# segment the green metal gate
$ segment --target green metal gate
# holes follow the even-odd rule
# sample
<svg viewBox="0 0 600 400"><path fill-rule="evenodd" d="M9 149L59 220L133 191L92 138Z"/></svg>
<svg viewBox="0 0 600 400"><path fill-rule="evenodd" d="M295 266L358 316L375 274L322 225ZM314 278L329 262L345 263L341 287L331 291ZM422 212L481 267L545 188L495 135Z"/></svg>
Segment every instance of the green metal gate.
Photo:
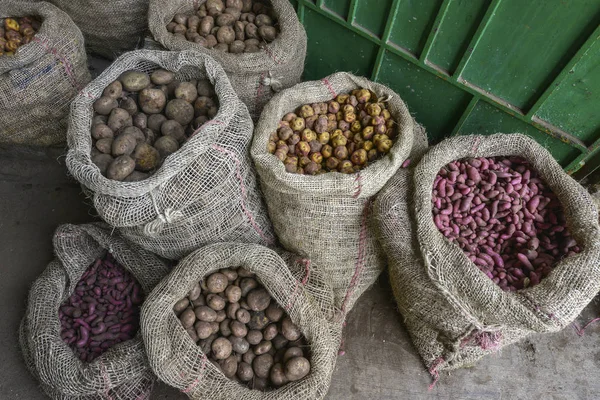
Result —
<svg viewBox="0 0 600 400"><path fill-rule="evenodd" d="M426 126L430 141L434 143L447 136L473 133L522 132L534 138L548 148L569 173L577 173L578 177L600 173L600 0L292 0L308 33L308 49L305 79L318 79L335 71L351 71L389 85L401 95L418 121Z"/></svg>

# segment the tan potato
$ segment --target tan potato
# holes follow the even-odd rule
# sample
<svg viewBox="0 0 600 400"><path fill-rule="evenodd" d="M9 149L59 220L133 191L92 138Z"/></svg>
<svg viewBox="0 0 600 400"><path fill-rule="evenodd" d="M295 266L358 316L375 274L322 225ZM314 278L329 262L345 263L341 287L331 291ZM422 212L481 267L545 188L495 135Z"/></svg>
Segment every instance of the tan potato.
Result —
<svg viewBox="0 0 600 400"><path fill-rule="evenodd" d="M175 303L173 310L177 316L178 315L181 314L189 305L190 303L188 299L186 298L184 298Z"/></svg>
<svg viewBox="0 0 600 400"><path fill-rule="evenodd" d="M91 158L92 162L98 167L102 175L106 175L106 170L107 172L108 167L112 162L113 161L113 157L109 154L97 154Z"/></svg>
<svg viewBox="0 0 600 400"><path fill-rule="evenodd" d="M230 324L230 328L233 335L240 338L245 337L248 331L246 325L236 320L232 320Z"/></svg>
<svg viewBox="0 0 600 400"><path fill-rule="evenodd" d="M144 142L137 145L133 153L133 157L135 161L136 165L136 169L143 172L147 172L157 168L159 163L160 157L159 152L155 148L148 144Z"/></svg>
<svg viewBox="0 0 600 400"><path fill-rule="evenodd" d="M136 147L137 143L136 137L131 134L121 134L116 137L112 143L112 150L111 148L112 155L116 157L122 155L128 155L132 154Z"/></svg>
<svg viewBox="0 0 600 400"><path fill-rule="evenodd" d="M108 118L107 116L99 115L95 115L92 119L92 127L99 124L107 124Z"/></svg>
<svg viewBox="0 0 600 400"><path fill-rule="evenodd" d="M257 27L266 26L272 26L273 24L273 20L268 15L264 14L260 14L256 16L255 22L254 22Z"/></svg>
<svg viewBox="0 0 600 400"><path fill-rule="evenodd" d="M244 52L246 46L244 42L240 40L235 40L234 42L229 45L229 52L235 54L239 54Z"/></svg>
<svg viewBox="0 0 600 400"><path fill-rule="evenodd" d="M127 97L120 100L119 107L127 111L132 116L138 112L138 107L135 99L131 97Z"/></svg>
<svg viewBox="0 0 600 400"><path fill-rule="evenodd" d="M196 318L194 312L191 308L188 307L183 311L179 317L180 320L184 328L187 329L193 326L196 321Z"/></svg>
<svg viewBox="0 0 600 400"><path fill-rule="evenodd" d="M282 360L285 364L289 359L296 357L302 357L305 355L300 347L289 347L285 352L283 356Z"/></svg>
<svg viewBox="0 0 600 400"><path fill-rule="evenodd" d="M150 175L147 173L142 172L138 171L134 171L122 181L127 182L136 182L141 181L147 179Z"/></svg>
<svg viewBox="0 0 600 400"><path fill-rule="evenodd" d="M166 104L167 100L165 94L161 89L157 89L145 88L140 92L139 97L139 103L143 111L148 114L156 114L162 112Z"/></svg>
<svg viewBox="0 0 600 400"><path fill-rule="evenodd" d="M103 92L103 96L109 97L110 98L117 99L121 97L123 90L123 88L121 82L117 80L113 82L106 87Z"/></svg>
<svg viewBox="0 0 600 400"><path fill-rule="evenodd" d="M118 134L119 136L129 134L133 135L135 138L137 143L145 143L146 141L146 137L143 132L140 128L133 126L129 126L131 127L126 127L121 129Z"/></svg>
<svg viewBox="0 0 600 400"><path fill-rule="evenodd" d="M214 357L218 360L224 359L228 358L231 354L232 350L232 346L230 341L226 338L221 337L214 340L211 347Z"/></svg>
<svg viewBox="0 0 600 400"><path fill-rule="evenodd" d="M253 4L252 0L242 0L243 5L242 10L242 12L247 13L252 11Z"/></svg>
<svg viewBox="0 0 600 400"><path fill-rule="evenodd" d="M207 306L199 306L194 309L197 319L207 322L212 322L216 320L217 316L217 315L216 311L211 308Z"/></svg>
<svg viewBox="0 0 600 400"><path fill-rule="evenodd" d="M277 36L277 31L275 27L266 25L262 26L258 28L258 33L264 40L268 42L272 42Z"/></svg>
<svg viewBox="0 0 600 400"><path fill-rule="evenodd" d="M209 307L210 307L216 311L219 311L224 309L226 305L226 301L220 296L216 294L208 294L210 295L206 296L206 301Z"/></svg>
<svg viewBox="0 0 600 400"><path fill-rule="evenodd" d="M143 131L143 130L147 128L147 126L148 116L142 112L138 112L132 116L133 125Z"/></svg>
<svg viewBox="0 0 600 400"><path fill-rule="evenodd" d="M112 131L115 132L119 130L124 127L133 126L132 116L125 110L120 108L114 108L110 114L107 124Z"/></svg>
<svg viewBox="0 0 600 400"><path fill-rule="evenodd" d="M194 107L190 104L184 100L180 99L175 99L168 102L165 110L165 114L168 119L174 120L178 122L183 126L189 124L194 118Z"/></svg>
<svg viewBox="0 0 600 400"><path fill-rule="evenodd" d="M284 385L289 382L289 381L285 374L283 366L281 363L277 363L271 368L270 373L270 380L273 385L277 387Z"/></svg>
<svg viewBox="0 0 600 400"><path fill-rule="evenodd" d="M160 155L163 159L174 153L179 149L179 145L178 140L171 136L162 136L154 142L154 146L158 151Z"/></svg>
<svg viewBox="0 0 600 400"><path fill-rule="evenodd" d="M253 350L256 355L260 355L268 353L271 349L273 344L269 341L263 341L261 342L255 346Z"/></svg>
<svg viewBox="0 0 600 400"><path fill-rule="evenodd" d="M241 290L238 286L232 285L231 285L226 288L225 293L227 300L231 303L237 303L241 298Z"/></svg>
<svg viewBox="0 0 600 400"><path fill-rule="evenodd" d="M285 374L286 378L290 381L296 381L302 379L310 373L310 363L307 358L301 357L295 357L288 360L285 364Z"/></svg>
<svg viewBox="0 0 600 400"><path fill-rule="evenodd" d="M226 0L225 4L226 8L233 8L237 9L241 11L244 5L242 0Z"/></svg>
<svg viewBox="0 0 600 400"><path fill-rule="evenodd" d="M107 125L103 123L100 123L93 126L91 132L93 138L97 140L105 138L112 138L114 137L114 133Z"/></svg>
<svg viewBox="0 0 600 400"><path fill-rule="evenodd" d="M170 71L163 69L158 69L154 71L153 71L150 77L151 80L153 84L158 85L167 85L172 82L173 82L174 78L174 73Z"/></svg>
<svg viewBox="0 0 600 400"><path fill-rule="evenodd" d="M219 43L223 43L228 45L232 43L235 39L235 33L232 27L230 26L221 26L217 32L216 36Z"/></svg>
<svg viewBox="0 0 600 400"><path fill-rule="evenodd" d="M196 333L200 339L206 339L210 337L213 333L212 327L210 322L202 321L197 321L194 326L196 331Z"/></svg>
<svg viewBox="0 0 600 400"><path fill-rule="evenodd" d="M96 141L95 146L101 153L107 154L111 154L112 146L113 142L113 138L103 138Z"/></svg>
<svg viewBox="0 0 600 400"><path fill-rule="evenodd" d="M117 108L118 104L117 100L111 97L103 96L94 102L93 107L95 112L101 115L109 115L113 109Z"/></svg>
<svg viewBox="0 0 600 400"><path fill-rule="evenodd" d="M269 341L273 339L279 334L277 326L274 322L265 328L263 332L263 336L266 341Z"/></svg>
<svg viewBox="0 0 600 400"><path fill-rule="evenodd" d="M233 378L236 374L238 366L238 364L237 359L235 355L232 355L220 362L220 366L221 370L225 376L229 378Z"/></svg>
<svg viewBox="0 0 600 400"><path fill-rule="evenodd" d="M236 312L235 318L236 317L237 320L244 324L245 324L249 323L251 319L251 315L249 311L245 309L241 308Z"/></svg>
<svg viewBox="0 0 600 400"><path fill-rule="evenodd" d="M137 92L142 90L150 85L150 77L146 73L138 71L127 71L121 75L120 80L125 90L133 92Z"/></svg>
<svg viewBox="0 0 600 400"><path fill-rule="evenodd" d="M260 52L260 48L258 46L252 45L246 45L246 47L244 51L246 53L255 53Z"/></svg>
<svg viewBox="0 0 600 400"><path fill-rule="evenodd" d="M245 24L241 21L236 21L233 27L235 34L235 39L240 41L244 41L246 39L245 34Z"/></svg>
<svg viewBox="0 0 600 400"><path fill-rule="evenodd" d="M107 178L119 181L123 180L133 172L135 167L135 161L131 157L126 155L123 155L118 157L108 166L106 174Z"/></svg>
<svg viewBox="0 0 600 400"><path fill-rule="evenodd" d="M213 28L215 23L214 18L211 16L206 16L201 20L199 29L199 33L204 36L208 36Z"/></svg>
<svg viewBox="0 0 600 400"><path fill-rule="evenodd" d="M200 296L201 292L201 289L199 283L196 283L188 293L187 296L190 301L192 301L196 299Z"/></svg>
<svg viewBox="0 0 600 400"><path fill-rule="evenodd" d="M291 320L287 315L283 320L281 324L281 330L283 335L286 339L290 341L294 341L300 338L301 334L300 330Z"/></svg>
<svg viewBox="0 0 600 400"><path fill-rule="evenodd" d="M271 296L265 288L259 288L253 290L248 293L247 298L247 302L250 307L252 311L265 311L270 304Z"/></svg>
<svg viewBox="0 0 600 400"><path fill-rule="evenodd" d="M153 114L149 116L147 125L149 129L150 129L156 134L160 133L161 131L161 127L164 122L168 120L167 119L164 115L160 114Z"/></svg>
<svg viewBox="0 0 600 400"><path fill-rule="evenodd" d="M224 292L228 285L228 280L226 276L219 272L217 272L210 275L207 280L206 283L208 290L212 293L219 293Z"/></svg>
<svg viewBox="0 0 600 400"><path fill-rule="evenodd" d="M277 322L282 318L284 313L283 309L278 306L277 304L273 302L269 306L265 311L266 316L273 322Z"/></svg>
<svg viewBox="0 0 600 400"><path fill-rule="evenodd" d="M217 39L214 35L210 34L207 36L206 37L206 47L210 49L210 48L214 48L218 43Z"/></svg>
<svg viewBox="0 0 600 400"><path fill-rule="evenodd" d="M253 361L252 366L253 364L253 369L256 376L260 378L268 378L270 370L274 363L273 356L267 353L267 354L258 355Z"/></svg>
<svg viewBox="0 0 600 400"><path fill-rule="evenodd" d="M226 26L231 26L235 23L236 19L232 14L227 13L223 13L217 17L215 21L216 25L221 27Z"/></svg>
<svg viewBox="0 0 600 400"><path fill-rule="evenodd" d="M234 22L239 20L241 15L241 10L239 9L227 7L224 11L225 14L228 14L232 16L234 20Z"/></svg>
<svg viewBox="0 0 600 400"><path fill-rule="evenodd" d="M246 362L242 362L238 364L237 377L243 382L247 382L251 381L254 376L254 373L252 368L250 364Z"/></svg>
<svg viewBox="0 0 600 400"><path fill-rule="evenodd" d="M190 82L182 82L175 88L175 98L180 99L187 101L189 103L193 103L197 99L198 95L196 85Z"/></svg>
<svg viewBox="0 0 600 400"><path fill-rule="evenodd" d="M245 28L245 37L248 39L259 39L258 29L256 25L252 23L249 23Z"/></svg>
<svg viewBox="0 0 600 400"><path fill-rule="evenodd" d="M173 138L179 142L177 143L182 143L186 140L185 131L182 125L178 122L174 120L169 120L164 122L161 126L161 132L163 136L169 136Z"/></svg>

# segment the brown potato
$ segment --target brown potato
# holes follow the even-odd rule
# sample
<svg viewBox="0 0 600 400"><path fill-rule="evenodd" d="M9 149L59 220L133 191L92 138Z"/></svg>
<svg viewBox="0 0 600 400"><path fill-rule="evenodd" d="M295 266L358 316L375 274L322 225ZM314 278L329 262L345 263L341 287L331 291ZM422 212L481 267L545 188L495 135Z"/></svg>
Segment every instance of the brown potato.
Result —
<svg viewBox="0 0 600 400"><path fill-rule="evenodd" d="M235 33L232 27L230 26L223 26L218 29L218 30L216 34L217 41L220 43L226 44L228 45L232 43L235 39Z"/></svg>
<svg viewBox="0 0 600 400"><path fill-rule="evenodd" d="M251 12L252 10L253 5L252 0L242 0L243 6L241 11L245 13Z"/></svg>
<svg viewBox="0 0 600 400"><path fill-rule="evenodd" d="M213 354L216 359L220 360L228 358L231 354L232 350L232 345L230 341L226 338L222 337L215 339L212 343L211 347Z"/></svg>
<svg viewBox="0 0 600 400"><path fill-rule="evenodd" d="M112 131L116 132L122 128L129 126L133 126L132 116L125 110L121 108L116 108L111 111L107 124Z"/></svg>
<svg viewBox="0 0 600 400"><path fill-rule="evenodd" d="M106 174L107 178L120 181L124 180L124 179L134 171L135 166L135 162L129 155L123 155L118 157L108 166Z"/></svg>
<svg viewBox="0 0 600 400"><path fill-rule="evenodd" d="M239 354L244 354L249 350L250 344L243 338L235 336L231 336L229 339L232 344L233 351Z"/></svg>
<svg viewBox="0 0 600 400"><path fill-rule="evenodd" d="M245 24L241 21L236 21L233 27L234 28L235 36L236 41L243 41L246 39L245 36Z"/></svg>
<svg viewBox="0 0 600 400"><path fill-rule="evenodd" d="M241 338L246 336L248 331L246 325L240 322L241 321L233 320L235 321L231 321L230 326L231 331L234 336L239 337Z"/></svg>
<svg viewBox="0 0 600 400"><path fill-rule="evenodd" d="M128 71L123 73L119 79L121 82L124 89L131 92L137 92L142 90L150 85L150 77L146 73L138 71Z"/></svg>
<svg viewBox="0 0 600 400"><path fill-rule="evenodd" d="M103 92L103 96L109 97L110 98L117 99L121 97L123 90L123 88L121 82L117 80L113 82L106 87Z"/></svg>
<svg viewBox="0 0 600 400"><path fill-rule="evenodd" d="M193 306L195 307L199 306L206 305L205 297L202 293L196 300L192 301Z"/></svg>
<svg viewBox="0 0 600 400"><path fill-rule="evenodd" d="M148 122L147 124L149 129L150 129L157 134L161 132L161 127L164 122L168 120L167 119L164 115L160 114L153 114L148 117Z"/></svg>
<svg viewBox="0 0 600 400"><path fill-rule="evenodd" d="M232 26L236 20L236 19L233 14L228 13L224 13L216 17L215 21L216 25L221 27L226 26Z"/></svg>
<svg viewBox="0 0 600 400"><path fill-rule="evenodd" d="M118 136L126 135L127 134L131 134L135 138L137 143L145 143L146 141L146 137L140 128L133 126L128 126L130 127L125 127L121 129L118 133Z"/></svg>
<svg viewBox="0 0 600 400"><path fill-rule="evenodd" d="M148 126L147 125L148 117L145 113L138 112L132 116L133 125L141 130L145 130Z"/></svg>
<svg viewBox="0 0 600 400"><path fill-rule="evenodd" d="M219 327L221 335L227 337L231 335L232 333L230 328L230 324L231 320L229 319L223 319L225 320L221 321Z"/></svg>
<svg viewBox="0 0 600 400"><path fill-rule="evenodd" d="M221 370L225 376L229 378L233 378L236 374L238 368L238 364L236 356L232 355L220 362L220 366Z"/></svg>
<svg viewBox="0 0 600 400"><path fill-rule="evenodd" d="M210 35L206 36L206 47L210 49L215 47L218 43L217 39L215 35L209 34Z"/></svg>
<svg viewBox="0 0 600 400"><path fill-rule="evenodd" d="M273 385L277 387L279 387L289 382L289 381L285 374L283 366L281 363L277 363L271 368L270 373L270 380Z"/></svg>
<svg viewBox="0 0 600 400"><path fill-rule="evenodd" d="M194 327L196 331L196 333L200 339L206 339L210 337L213 333L213 330L212 326L210 322L202 321L199 321L195 322Z"/></svg>
<svg viewBox="0 0 600 400"><path fill-rule="evenodd" d="M269 305L269 306L265 311L265 315L273 322L278 322L282 317L284 313L283 309L282 309L274 302Z"/></svg>
<svg viewBox="0 0 600 400"><path fill-rule="evenodd" d="M254 376L254 372L250 364L246 362L242 362L238 364L237 377L243 382L247 382L251 381Z"/></svg>
<svg viewBox="0 0 600 400"><path fill-rule="evenodd" d="M259 344L255 346L253 350L256 355L260 355L268 353L272 348L272 342L268 341L263 341L259 343Z"/></svg>
<svg viewBox="0 0 600 400"><path fill-rule="evenodd" d="M227 316L231 319L236 319L236 313L240 308L240 307L239 303L235 302L236 303L229 303L227 306Z"/></svg>
<svg viewBox="0 0 600 400"><path fill-rule="evenodd" d="M174 120L169 120L164 122L161 126L161 132L163 136L169 136L173 138L179 142L177 143L183 143L186 139L185 132L183 126L178 122Z"/></svg>
<svg viewBox="0 0 600 400"><path fill-rule="evenodd" d="M286 378L290 381L296 381L302 379L310 373L310 363L307 358L301 357L295 357L288 360L285 364L285 374Z"/></svg>
<svg viewBox="0 0 600 400"><path fill-rule="evenodd" d="M174 78L174 73L170 71L168 71L164 69L158 69L154 71L153 71L150 77L151 80L153 84L158 85L167 85L172 82L173 82Z"/></svg>
<svg viewBox="0 0 600 400"><path fill-rule="evenodd" d="M93 138L97 140L105 138L112 138L114 137L114 133L106 124L100 123L93 126L91 132Z"/></svg>
<svg viewBox="0 0 600 400"><path fill-rule="evenodd" d="M92 127L99 124L107 124L108 118L107 116L99 115L95 115L92 119Z"/></svg>
<svg viewBox="0 0 600 400"><path fill-rule="evenodd" d="M263 39L268 42L271 42L275 40L277 36L277 31L275 27L266 25L262 26L258 28L258 33L262 39Z"/></svg>
<svg viewBox="0 0 600 400"><path fill-rule="evenodd" d="M255 279L251 278L245 278L240 281L240 288L242 293L242 297L246 297L250 291L258 287L258 283Z"/></svg>
<svg viewBox="0 0 600 400"><path fill-rule="evenodd" d="M245 28L245 35L247 39L258 39L260 38L258 34L258 29L256 25L252 23L248 23Z"/></svg>
<svg viewBox="0 0 600 400"><path fill-rule="evenodd" d="M247 302L250 307L252 311L265 311L270 304L271 296L265 288L259 288L253 290L248 293L247 298Z"/></svg>
<svg viewBox="0 0 600 400"><path fill-rule="evenodd" d="M94 102L93 107L95 112L101 115L109 115L113 109L117 108L118 104L117 100L111 97L103 96Z"/></svg>
<svg viewBox="0 0 600 400"><path fill-rule="evenodd" d="M241 298L241 289L237 286L231 285L226 288L225 293L227 300L231 303L237 303Z"/></svg>
<svg viewBox="0 0 600 400"><path fill-rule="evenodd" d="M198 319L207 322L212 322L216 320L217 316L217 315L216 311L207 306L199 306L194 309L195 314L197 318Z"/></svg>
<svg viewBox="0 0 600 400"><path fill-rule="evenodd" d="M254 38L250 39L246 39L244 42L246 47L250 46L254 46L254 47L258 48L259 44L260 46L260 42L258 39Z"/></svg>
<svg viewBox="0 0 600 400"><path fill-rule="evenodd" d="M156 135L155 135L154 131L148 128L146 128L142 130L142 131L145 137L145 142L151 145L154 145Z"/></svg>
<svg viewBox="0 0 600 400"><path fill-rule="evenodd" d="M227 44L223 43L219 43L213 48L216 50L224 52L229 52L229 46Z"/></svg>
<svg viewBox="0 0 600 400"><path fill-rule="evenodd" d="M148 114L156 114L162 112L166 104L167 99L164 92L160 89L145 88L140 92L139 97L139 103L142 111Z"/></svg>
<svg viewBox="0 0 600 400"><path fill-rule="evenodd" d="M206 354L210 353L213 341L217 338L217 335L212 335L207 338L200 341L198 344L202 351Z"/></svg>
<svg viewBox="0 0 600 400"><path fill-rule="evenodd" d="M233 8L237 9L241 11L244 5L242 0L226 0L225 4L226 8Z"/></svg>
<svg viewBox="0 0 600 400"><path fill-rule="evenodd" d="M260 52L260 48L258 46L252 45L246 45L246 47L244 51L246 53L255 53Z"/></svg>
<svg viewBox="0 0 600 400"><path fill-rule="evenodd" d="M134 171L122 181L127 182L136 182L141 181L147 179L150 175L147 173L142 172L138 171Z"/></svg>
<svg viewBox="0 0 600 400"><path fill-rule="evenodd" d="M186 298L184 298L180 300L173 306L174 313L178 315L182 313L190 304L189 300Z"/></svg>
<svg viewBox="0 0 600 400"><path fill-rule="evenodd" d="M197 334L196 329L193 327L186 329L186 331L192 340L196 343L198 342L199 338Z"/></svg>
<svg viewBox="0 0 600 400"><path fill-rule="evenodd" d="M187 298L191 301L195 300L199 297L201 293L201 289L199 283L196 283L190 290L187 295Z"/></svg>
<svg viewBox="0 0 600 400"><path fill-rule="evenodd" d="M206 297L207 305L216 311L224 310L223 309L225 308L226 302L222 297L216 294L210 294Z"/></svg>
<svg viewBox="0 0 600 400"><path fill-rule="evenodd" d="M248 324L248 328L250 329L257 330L261 330L265 328L268 324L270 322L263 312L259 311L260 312L252 312L251 315L251 319L249 323Z"/></svg>
<svg viewBox="0 0 600 400"><path fill-rule="evenodd" d="M235 54L239 54L244 52L246 46L244 42L241 40L236 40L230 44L229 47L229 52Z"/></svg>
<svg viewBox="0 0 600 400"><path fill-rule="evenodd" d="M253 351L246 351L248 352L244 353L242 358L244 362L249 363L247 364L252 364L253 361L256 356Z"/></svg>
<svg viewBox="0 0 600 400"><path fill-rule="evenodd" d="M181 82L175 89L175 97L186 101L189 103L193 103L197 99L198 95L196 85L190 82Z"/></svg>
<svg viewBox="0 0 600 400"><path fill-rule="evenodd" d="M214 18L211 16L207 16L202 19L200 23L199 32L201 35L205 36L209 35L214 26L215 22Z"/></svg>
<svg viewBox="0 0 600 400"><path fill-rule="evenodd" d="M154 147L144 142L138 144L135 148L133 155L136 165L136 169L140 171L147 172L152 170L158 167L160 157L159 153Z"/></svg>
<svg viewBox="0 0 600 400"><path fill-rule="evenodd" d="M196 319L194 312L191 308L188 307L183 311L179 317L180 320L184 328L186 329L191 327L194 326Z"/></svg>
<svg viewBox="0 0 600 400"><path fill-rule="evenodd" d="M95 147L102 153L107 154L111 154L113 141L114 141L113 138L103 138L96 141Z"/></svg>
<svg viewBox="0 0 600 400"><path fill-rule="evenodd" d="M138 112L138 107L136 101L133 97L126 97L121 99L119 103L119 107L127 111L132 116Z"/></svg>
<svg viewBox="0 0 600 400"><path fill-rule="evenodd" d="M130 134L121 134L116 137L112 143L112 154L116 157L122 155L129 155L133 153L136 147L137 141L134 135Z"/></svg>
<svg viewBox="0 0 600 400"><path fill-rule="evenodd" d="M273 365L273 356L267 353L267 354L258 355L253 361L252 366L253 364L253 369L256 376L260 378L268 378L270 370Z"/></svg>
<svg viewBox="0 0 600 400"><path fill-rule="evenodd" d="M163 159L167 157L175 152L179 149L179 145L177 140L172 136L162 136L154 142L154 147L158 150L160 157Z"/></svg>
<svg viewBox="0 0 600 400"><path fill-rule="evenodd" d="M212 293L221 293L227 288L228 284L228 280L226 276L219 272L217 272L210 275L207 280L206 284L208 289Z"/></svg>
<svg viewBox="0 0 600 400"><path fill-rule="evenodd" d="M92 162L98 167L102 175L106 175L106 172L108 167L111 163L113 161L113 157L108 154L97 154L91 158Z"/></svg>
<svg viewBox="0 0 600 400"><path fill-rule="evenodd" d="M266 341L269 341L273 339L279 334L277 326L274 322L265 328L263 332L263 336Z"/></svg>
<svg viewBox="0 0 600 400"><path fill-rule="evenodd" d="M190 104L184 100L180 99L175 99L168 102L165 110L165 114L168 119L174 120L178 122L183 126L189 124L194 118L194 107Z"/></svg>
<svg viewBox="0 0 600 400"><path fill-rule="evenodd" d="M173 17L173 21L179 24L187 24L188 18L188 16L184 14L180 13L178 13Z"/></svg>
<svg viewBox="0 0 600 400"><path fill-rule="evenodd" d="M283 356L282 360L285 364L289 359L296 357L302 357L305 355L300 347L289 347L285 352Z"/></svg>
<svg viewBox="0 0 600 400"><path fill-rule="evenodd" d="M258 27L265 26L272 26L273 24L273 20L268 15L264 14L261 14L257 15L254 24Z"/></svg>
<svg viewBox="0 0 600 400"><path fill-rule="evenodd" d="M198 81L197 86L197 91L199 96L209 97L209 98L215 95L214 89L212 84L209 80L205 79L203 79Z"/></svg>
<svg viewBox="0 0 600 400"><path fill-rule="evenodd" d="M246 339L251 345L256 345L260 343L263 339L263 335L261 331L259 330L249 330Z"/></svg>
<svg viewBox="0 0 600 400"><path fill-rule="evenodd" d="M283 320L281 324L281 330L283 335L286 339L290 341L294 341L300 338L301 334L300 330L291 320L287 315Z"/></svg>
<svg viewBox="0 0 600 400"><path fill-rule="evenodd" d="M289 342L283 335L277 335L272 341L273 347L277 350L279 350L285 347Z"/></svg>

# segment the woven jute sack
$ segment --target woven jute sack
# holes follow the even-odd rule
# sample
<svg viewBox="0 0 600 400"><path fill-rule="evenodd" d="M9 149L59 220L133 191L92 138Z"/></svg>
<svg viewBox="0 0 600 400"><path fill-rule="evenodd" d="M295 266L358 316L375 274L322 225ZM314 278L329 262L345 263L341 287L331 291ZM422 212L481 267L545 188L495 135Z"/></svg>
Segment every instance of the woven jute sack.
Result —
<svg viewBox="0 0 600 400"><path fill-rule="evenodd" d="M100 55L112 60L123 53L134 49L142 45L144 35L147 30L147 17L149 0L51 0L49 1L67 13L81 30L85 39L85 45L89 52Z"/></svg>
<svg viewBox="0 0 600 400"><path fill-rule="evenodd" d="M280 400L313 399L322 399L328 390L336 359L340 335L338 329L330 324L322 312L321 306L331 302L331 297L327 294L308 260L302 260L289 264L275 251L259 245L232 243L217 243L197 250L181 261L173 270L155 289L147 299L142 309L141 327L147 354L153 370L160 380L180 390L193 399L276 399ZM286 384L280 388L267 392L251 390L228 378L208 360L207 356L190 337L173 311L174 304L186 295L193 285L219 269L240 266L256 274L257 278L301 330L310 345L311 372L304 379Z"/></svg>
<svg viewBox="0 0 600 400"><path fill-rule="evenodd" d="M246 108L234 92L223 69L207 55L188 51L170 52L139 50L121 56L77 97L72 104L68 135L69 151L67 157L67 166L74 177L81 183L101 218L118 229L126 238L165 258L178 259L207 243L222 241L235 241L251 243L271 244L274 240L271 226L257 186L255 174L248 151L253 128L253 124ZM151 71L162 68L176 73L176 80L209 79L215 87L219 103L218 114L205 124L175 153L169 156L155 174L142 181L130 183L111 180L103 176L90 157L92 142L90 128L93 115L92 103L102 94L105 87L127 70Z"/></svg>
<svg viewBox="0 0 600 400"><path fill-rule="evenodd" d="M307 257L329 282L334 291L335 304L344 316L356 300L376 279L385 266L383 253L372 232L372 199L389 179L414 152L427 146L423 129L415 123L403 101L390 88L344 72L334 74L322 80L301 83L276 95L265 108L256 129L251 151L274 228L281 245L287 250ZM328 101L340 93L346 93L360 87L369 88L386 101L392 117L398 123L398 139L386 156L357 173L349 175L335 172L312 176L289 173L285 171L283 163L267 151L267 144L270 136L277 128L282 117L302 105Z"/></svg>
<svg viewBox="0 0 600 400"><path fill-rule="evenodd" d="M0 3L0 18L9 17L31 16L36 17L42 21L41 27L30 43L19 48L13 56L0 56L0 144L14 144L36 146L49 146L66 142L66 132L70 102L90 80L83 37L80 31L65 13L49 3L5 0Z"/></svg>
<svg viewBox="0 0 600 400"><path fill-rule="evenodd" d="M121 265L137 279L146 295L169 271L167 265L156 256L126 241L104 224L61 225L54 234L53 243L56 257L33 284L30 290L26 312L20 327L19 338L26 365L34 376L40 381L42 390L53 399L137 399L148 398L155 379L146 358L140 332L132 339L116 345L89 363L81 361L61 337L61 325L58 315L60 306L73 292L80 278L92 263L109 251Z"/></svg>
<svg viewBox="0 0 600 400"><path fill-rule="evenodd" d="M430 149L414 169L399 171L380 193L375 205L378 235L388 258L390 280L394 294L414 344L432 375L437 378L439 371L469 366L483 356L535 333L556 332L570 324L600 289L600 233L595 206L586 190L564 172L548 151L533 140L521 134L496 134L489 136L462 136L448 139ZM512 292L505 292L475 266L457 245L447 240L434 224L431 201L434 180L440 169L455 159L496 156L519 156L527 160L558 198L562 205L569 230L583 251L560 261L549 275L534 287Z"/></svg>
<svg viewBox="0 0 600 400"><path fill-rule="evenodd" d="M306 33L296 14L289 0L271 0L270 2L277 18L280 31L278 37L271 43L263 47L260 52L252 53L233 54L206 48L200 45L175 36L166 30L166 26L176 13L193 13L195 5L204 3L204 0L150 0L148 19L149 28L155 40L169 50L191 50L209 55L222 65L240 99L246 104L253 119L257 121L264 106L276 92L299 83L303 72L307 46L307 40Z"/></svg>

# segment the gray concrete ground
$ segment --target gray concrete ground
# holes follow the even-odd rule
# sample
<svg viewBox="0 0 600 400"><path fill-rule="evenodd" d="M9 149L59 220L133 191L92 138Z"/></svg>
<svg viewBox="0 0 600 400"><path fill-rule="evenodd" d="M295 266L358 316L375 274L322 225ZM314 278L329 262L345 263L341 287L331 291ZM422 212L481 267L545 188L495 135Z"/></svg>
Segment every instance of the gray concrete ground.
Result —
<svg viewBox="0 0 600 400"><path fill-rule="evenodd" d="M497 355L488 356L473 367L442 375L439 384L428 392L430 379L412 345L395 307L386 276L382 276L377 284L363 296L349 316L345 334L345 355L339 358L328 396L328 400L442 399L600 399L600 324L590 327L581 338L570 328L555 334L535 337L504 349ZM67 176L61 151L0 149L0 317L0 345L4 350L0 352L0 399L19 399L36 400L45 398L33 377L26 371L17 342L17 329L25 308L28 287L52 258L51 235L60 223L81 223L93 220L93 212L81 193L80 186ZM184 395L162 384L158 384L151 399L186 399ZM587 307L580 319L585 321L600 314L600 305L597 300Z"/></svg>

